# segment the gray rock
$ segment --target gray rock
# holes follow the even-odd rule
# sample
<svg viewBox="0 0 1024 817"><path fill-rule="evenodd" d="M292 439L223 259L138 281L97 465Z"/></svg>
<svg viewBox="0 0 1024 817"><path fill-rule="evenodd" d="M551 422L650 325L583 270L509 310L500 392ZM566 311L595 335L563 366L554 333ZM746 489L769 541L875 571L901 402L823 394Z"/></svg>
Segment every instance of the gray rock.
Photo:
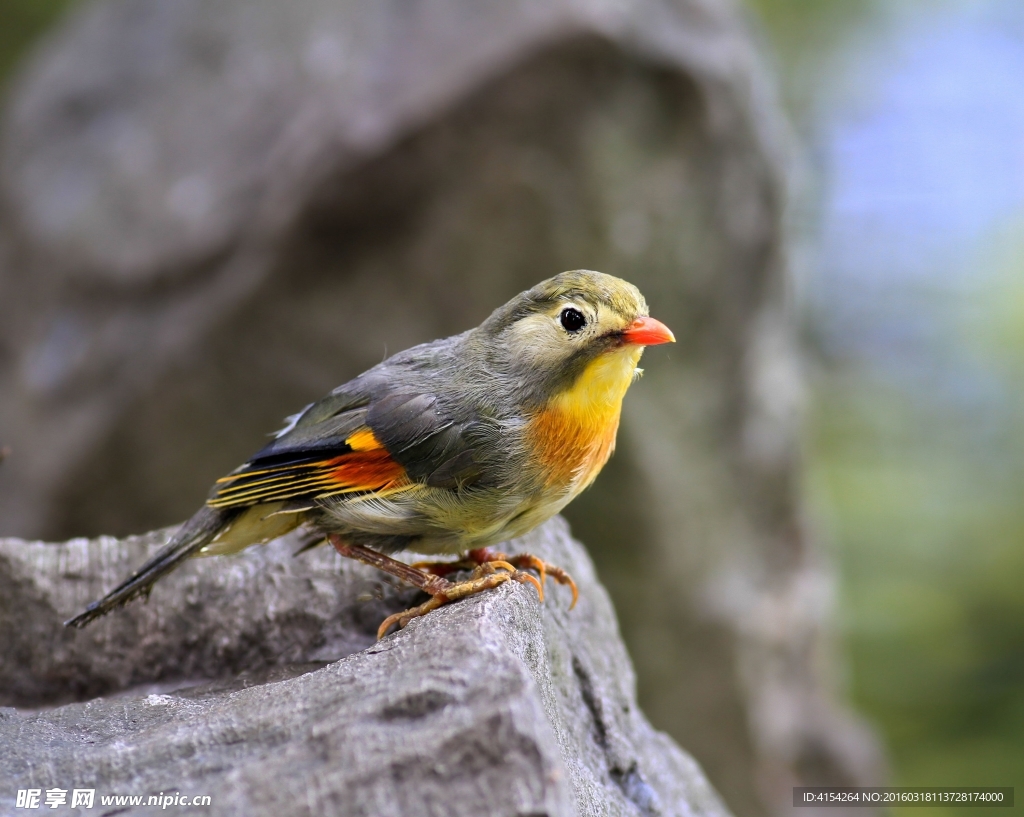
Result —
<svg viewBox="0 0 1024 817"><path fill-rule="evenodd" d="M608 815L725 817L726 811L694 761L649 724L636 705L633 671L617 630L613 609L582 547L571 539L565 522L556 520L511 545L511 551L528 550L567 567L580 585L580 602L570 611L568 589L549 585L547 603L540 604L532 587L513 583L441 609L376 643L372 634L381 616L410 603L410 593L383 584L374 570L343 560L325 547L292 559L296 541L287 538L238 556L194 560L156 586L148 604L137 603L82 631L61 630L60 622L162 542L163 535L50 544L0 540L5 582L0 599L0 688L5 702L37 707L103 692L108 696L48 709L0 709L0 813L12 812L17 789L92 788L100 795L210 795L213 807L173 808L177 814L300 815L467 815ZM152 807L141 806L116 813L152 813Z"/></svg>

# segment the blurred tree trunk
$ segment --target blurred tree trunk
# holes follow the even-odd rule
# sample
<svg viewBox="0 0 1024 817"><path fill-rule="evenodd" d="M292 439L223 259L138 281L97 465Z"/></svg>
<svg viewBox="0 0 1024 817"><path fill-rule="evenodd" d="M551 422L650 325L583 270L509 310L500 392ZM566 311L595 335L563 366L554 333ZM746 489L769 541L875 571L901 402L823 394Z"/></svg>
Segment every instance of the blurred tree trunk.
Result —
<svg viewBox="0 0 1024 817"><path fill-rule="evenodd" d="M788 812L792 785L877 783L878 749L836 698L831 634L834 575L803 520L799 498L800 375L785 274L785 132L761 64L737 12L724 0L638 0L612 7L598 1L373 3L104 0L82 7L27 65L6 112L0 161L0 435L14 450L0 472L0 533L49 537L144 530L183 519L201 502L211 481L244 460L283 417L393 351L476 324L514 293L566 268L595 268L635 282L680 343L647 353L647 375L628 394L617 454L594 488L569 511L575 534L588 544L613 595L638 672L641 703L653 721L695 754L738 815Z"/></svg>

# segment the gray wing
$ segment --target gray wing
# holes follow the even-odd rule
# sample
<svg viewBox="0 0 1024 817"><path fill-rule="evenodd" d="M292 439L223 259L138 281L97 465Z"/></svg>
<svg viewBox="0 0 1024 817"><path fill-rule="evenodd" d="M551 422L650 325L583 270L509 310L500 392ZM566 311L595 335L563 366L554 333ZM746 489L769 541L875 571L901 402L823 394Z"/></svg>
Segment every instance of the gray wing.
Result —
<svg viewBox="0 0 1024 817"><path fill-rule="evenodd" d="M215 508L229 508L282 500L301 502L349 494L365 494L406 480L438 488L461 489L489 485L482 450L491 424L470 406L460 406L446 387L451 372L436 367L424 367L421 346L370 370L307 408L277 437L232 474L218 481L207 503Z"/></svg>

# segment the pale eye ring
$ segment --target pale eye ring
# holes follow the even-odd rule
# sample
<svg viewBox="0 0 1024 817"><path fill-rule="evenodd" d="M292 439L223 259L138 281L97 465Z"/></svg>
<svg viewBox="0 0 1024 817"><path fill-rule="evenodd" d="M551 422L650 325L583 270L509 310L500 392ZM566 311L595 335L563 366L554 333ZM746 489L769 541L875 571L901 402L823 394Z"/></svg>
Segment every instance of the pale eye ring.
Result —
<svg viewBox="0 0 1024 817"><path fill-rule="evenodd" d="M586 318L581 311L572 307L565 307L560 314L560 322L562 327L569 333L575 333L583 329L587 324Z"/></svg>

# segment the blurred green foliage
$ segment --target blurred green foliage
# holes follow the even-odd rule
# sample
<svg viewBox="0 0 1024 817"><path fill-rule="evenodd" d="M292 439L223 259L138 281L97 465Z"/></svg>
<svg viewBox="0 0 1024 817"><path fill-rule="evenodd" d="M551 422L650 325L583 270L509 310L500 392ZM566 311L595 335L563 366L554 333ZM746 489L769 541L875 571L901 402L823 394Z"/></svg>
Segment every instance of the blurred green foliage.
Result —
<svg viewBox="0 0 1024 817"><path fill-rule="evenodd" d="M817 381L807 481L813 506L827 511L842 575L842 609L854 700L883 734L893 763L894 785L1013 785L1024 792L1024 594L1020 591L1024 569L1024 504L1019 500L1024 481L1024 427L999 429L998 419L915 392L855 364L831 366ZM1013 397L1024 401L1024 388Z"/></svg>
<svg viewBox="0 0 1024 817"><path fill-rule="evenodd" d="M1013 227L984 243L993 249L977 260L974 285L964 290L926 283L912 296L918 310L938 327L934 342L895 367L878 358L812 351L811 413L808 434L806 487L812 510L820 517L841 572L841 620L847 649L849 689L858 708L882 734L891 761L892 785L1011 785L1024 794L1024 384L1024 228ZM912 0L886 6L871 0L747 0L759 16L779 65L783 97L810 156L820 156L820 112L849 103L849 78L837 66L850 51L876 49L895 10L914 11ZM829 321L828 305L815 304L809 322ZM916 4L925 14L950 3ZM954 809L914 809L921 817ZM821 178L812 180L811 190L823 190Z"/></svg>
<svg viewBox="0 0 1024 817"><path fill-rule="evenodd" d="M36 41L61 14L73 4L74 0L0 0L0 87L5 86L19 61Z"/></svg>
<svg viewBox="0 0 1024 817"><path fill-rule="evenodd" d="M975 286L955 291L925 284L906 303L938 327L938 340L895 366L882 359L834 350L814 353L807 455L807 494L841 570L841 618L847 649L849 687L858 708L881 732L891 760L894 785L1012 785L1024 793L1024 384L1024 228L1000 229L976 263ZM819 154L822 110L852 103L843 61L877 47L895 13L934 12L953 3L880 3L873 0L747 0L758 16L778 64L783 99L811 157ZM829 317L816 303L808 316L811 326ZM914 814L951 813L953 809L927 809ZM821 190L828 184L816 177L809 188Z"/></svg>

